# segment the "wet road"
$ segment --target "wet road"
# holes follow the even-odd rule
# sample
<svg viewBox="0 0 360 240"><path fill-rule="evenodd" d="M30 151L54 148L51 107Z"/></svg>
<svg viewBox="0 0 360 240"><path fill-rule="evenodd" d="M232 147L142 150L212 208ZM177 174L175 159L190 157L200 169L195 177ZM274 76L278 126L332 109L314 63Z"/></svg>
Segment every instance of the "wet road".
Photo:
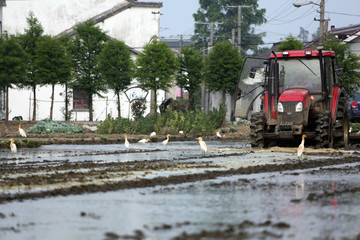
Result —
<svg viewBox="0 0 360 240"><path fill-rule="evenodd" d="M148 145L133 144L133 150L127 153L122 145L103 145L81 146L60 145L45 146L38 149L21 149L15 160L8 152L2 152L0 159L2 189L0 207L0 239L356 239L360 238L360 173L360 158L355 151L307 150L303 163L298 164L294 148L274 148L267 150L254 150L245 142L208 142L209 152L205 154L201 153L196 142L173 142L166 147L158 143L152 143ZM116 184L129 181L136 182L148 181L149 179L158 180L144 187L136 185L107 189L100 187L106 184ZM173 176L195 176L199 177L181 182L165 181ZM71 189L75 186L79 191L71 191L68 195L54 190ZM27 195L27 193L51 192L44 195ZM236 170L245 168L254 170L244 173ZM209 172L217 172L214 176L208 176ZM96 191L89 187L100 186ZM81 190L86 185L90 190ZM269 166L275 167L269 170Z"/></svg>

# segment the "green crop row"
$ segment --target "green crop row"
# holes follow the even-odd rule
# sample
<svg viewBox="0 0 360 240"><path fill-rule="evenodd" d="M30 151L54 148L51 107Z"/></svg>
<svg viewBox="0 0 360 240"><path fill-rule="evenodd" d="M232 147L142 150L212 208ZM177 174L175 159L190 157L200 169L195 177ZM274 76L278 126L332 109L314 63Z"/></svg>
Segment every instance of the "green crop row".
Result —
<svg viewBox="0 0 360 240"><path fill-rule="evenodd" d="M39 121L38 123L33 126L29 128L28 133L38 134L42 133L46 134L61 133L83 133L84 130L82 128L75 125L68 124L59 122L53 121L47 119L45 120Z"/></svg>

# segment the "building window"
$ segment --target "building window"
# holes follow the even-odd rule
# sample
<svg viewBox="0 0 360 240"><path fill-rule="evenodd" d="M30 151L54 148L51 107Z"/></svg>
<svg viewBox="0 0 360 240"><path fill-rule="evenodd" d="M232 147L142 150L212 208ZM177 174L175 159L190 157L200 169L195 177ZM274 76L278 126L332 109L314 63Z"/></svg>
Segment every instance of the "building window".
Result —
<svg viewBox="0 0 360 240"><path fill-rule="evenodd" d="M89 94L83 89L78 88L74 88L73 91L73 109L76 110L87 110L88 108Z"/></svg>

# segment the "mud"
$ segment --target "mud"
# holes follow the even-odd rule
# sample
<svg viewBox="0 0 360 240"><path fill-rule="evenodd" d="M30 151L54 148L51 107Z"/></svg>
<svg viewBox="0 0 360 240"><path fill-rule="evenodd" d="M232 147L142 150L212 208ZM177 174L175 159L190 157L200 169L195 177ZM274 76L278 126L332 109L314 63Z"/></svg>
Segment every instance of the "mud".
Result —
<svg viewBox="0 0 360 240"><path fill-rule="evenodd" d="M156 142L145 145L133 143L133 148L128 151L121 145L89 145L82 148L73 146L55 146L51 148L22 149L16 157L4 151L0 158L0 239L56 239L57 233L61 229L68 229L63 238L90 239L355 239L360 239L360 231L356 228L360 222L360 213L352 207L359 205L360 193L360 154L355 149L351 151L342 150L306 148L304 160L300 162L295 155L296 148L287 148L253 149L245 142L208 141L209 151L205 154L200 151L197 142L171 142L167 148ZM333 213L327 208L330 204L338 212ZM328 221L338 227L328 227ZM320 233L312 228L323 229ZM305 229L309 229L307 233L302 235Z"/></svg>
<svg viewBox="0 0 360 240"><path fill-rule="evenodd" d="M222 166L211 161L205 161L211 156L200 155L196 157L197 161L193 161L194 157L175 157L176 161L166 159L148 160L125 162L95 162L88 160L77 162L71 162L68 160L50 160L32 161L30 164L25 161L20 163L16 163L17 158L9 158L11 159L0 158L0 163L1 187L3 192L0 196L0 203L17 200L35 199L47 197L64 196L89 193L113 191L128 189L170 185L193 182L227 176L238 175L244 175L269 172L278 172L309 169L320 167L336 165L347 163L355 163L360 162L360 156L346 156L339 158L334 158L333 155L342 155L341 151L334 153L335 152L327 153L328 157L321 159L314 159L302 161L285 161L278 164L269 164L250 166L242 168L238 168L222 169ZM97 153L102 155L119 154L143 153L147 154L163 150L131 150L130 152L122 151L118 151L102 153ZM255 152L251 150L244 152L213 155L210 158L221 158L238 157L246 155L250 155ZM155 172L175 172L181 170L180 174L161 177L156 177L146 178L147 175L151 175ZM194 173L188 174L185 170L190 170L192 169L200 170L205 169L204 173ZM71 157L86 156L89 154L76 154ZM9 190L22 189L25 191L18 191L14 193ZM40 191L28 191L37 188L43 189ZM310 198L317 199L322 196L311 196ZM316 154L324 155L324 152Z"/></svg>

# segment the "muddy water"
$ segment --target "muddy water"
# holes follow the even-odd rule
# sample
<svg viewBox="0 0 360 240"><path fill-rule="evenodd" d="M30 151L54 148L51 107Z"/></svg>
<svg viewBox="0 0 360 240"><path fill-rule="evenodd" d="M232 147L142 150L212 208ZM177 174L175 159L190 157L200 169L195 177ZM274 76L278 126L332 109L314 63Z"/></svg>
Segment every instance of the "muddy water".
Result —
<svg viewBox="0 0 360 240"><path fill-rule="evenodd" d="M257 170L250 174L231 172L231 169L240 169L245 167L279 165L289 166L297 161L294 150L277 148L268 150L255 150L247 148L246 142L241 148L238 143L209 142L210 153L202 154L195 143L171 143L166 149L161 144L137 145L133 152L123 152L120 145L96 146L77 146L75 150L70 146L49 146L27 152L25 150L14 160L11 155L1 158L1 166L12 172L7 175L16 179L16 175L52 174L41 168L49 163L55 172L56 163L67 171L71 171L67 167L79 166L78 170L83 172L87 169L83 162L99 162L94 167L101 169L105 163L116 169L124 164L128 167L136 161L142 161L146 164L153 164L170 159L169 165L153 168L147 176L136 175L136 179L156 179L160 176L192 175L209 171L225 171L224 175L218 173L216 178L201 178L178 184L156 184L150 187L131 187L102 192L101 189L93 193L77 192L64 196L54 194L33 198L26 198L21 202L14 200L0 202L0 239L201 239L355 239L360 236L360 177L359 173L360 162L356 160L352 163L305 168L301 165L294 170L266 171ZM328 161L357 156L355 152L323 151L309 151L306 155L304 163L309 163ZM44 183L39 189L45 191L50 185L43 179ZM22 193L30 190L18 184L18 190ZM59 180L59 185L64 189L69 182ZM17 184L17 182L2 178L3 183ZM172 165L174 163L181 164L190 162L194 165ZM88 178L97 178L95 174L84 176ZM9 189L3 189L2 194L9 193ZM125 177L117 181L122 181L130 177ZM64 158L69 163L63 164ZM59 176L53 173L52 178ZM85 180L81 185L89 183ZM13 161L19 161L17 166Z"/></svg>

